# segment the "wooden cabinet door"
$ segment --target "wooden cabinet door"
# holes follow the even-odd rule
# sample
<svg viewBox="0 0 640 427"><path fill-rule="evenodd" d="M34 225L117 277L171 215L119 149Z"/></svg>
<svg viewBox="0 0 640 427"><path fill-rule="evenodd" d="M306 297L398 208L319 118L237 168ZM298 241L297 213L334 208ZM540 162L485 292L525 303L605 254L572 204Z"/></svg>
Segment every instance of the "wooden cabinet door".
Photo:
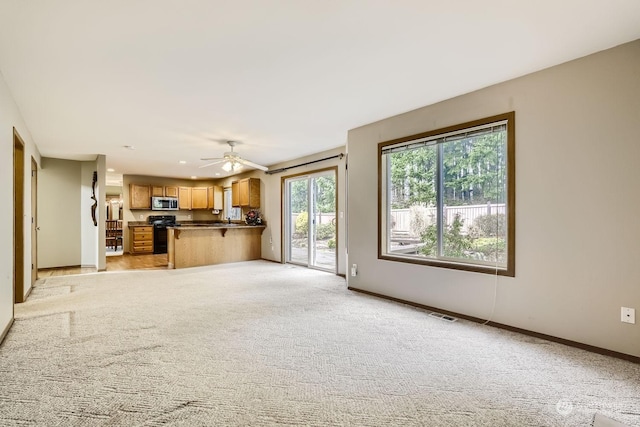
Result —
<svg viewBox="0 0 640 427"><path fill-rule="evenodd" d="M130 184L129 195L130 202L129 209L151 209L151 204L150 199L151 195L150 190L150 186L146 185Z"/></svg>
<svg viewBox="0 0 640 427"><path fill-rule="evenodd" d="M183 209L190 210L191 208L191 187L179 187L178 190L179 205L179 209Z"/></svg>
<svg viewBox="0 0 640 427"><path fill-rule="evenodd" d="M214 209L214 188L213 186L209 186L207 192L207 208L210 209Z"/></svg>
<svg viewBox="0 0 640 427"><path fill-rule="evenodd" d="M151 186L151 196L154 197L163 197L164 195L164 187L160 186Z"/></svg>
<svg viewBox="0 0 640 427"><path fill-rule="evenodd" d="M249 181L248 179L244 179L239 181L238 185L239 189L239 205L244 207L245 206L249 206Z"/></svg>
<svg viewBox="0 0 640 427"><path fill-rule="evenodd" d="M233 182L232 183L232 207L240 207L240 206L239 186L237 181Z"/></svg>
<svg viewBox="0 0 640 427"><path fill-rule="evenodd" d="M260 208L260 180L256 178L250 178L248 187L249 187L248 203L248 207L255 208Z"/></svg>
<svg viewBox="0 0 640 427"><path fill-rule="evenodd" d="M260 208L260 180L255 178L246 178L238 182L239 204L241 207Z"/></svg>
<svg viewBox="0 0 640 427"><path fill-rule="evenodd" d="M192 187L191 190L191 209L208 209L208 187Z"/></svg>
<svg viewBox="0 0 640 427"><path fill-rule="evenodd" d="M178 187L176 186L166 186L164 189L164 193L166 197L178 197Z"/></svg>

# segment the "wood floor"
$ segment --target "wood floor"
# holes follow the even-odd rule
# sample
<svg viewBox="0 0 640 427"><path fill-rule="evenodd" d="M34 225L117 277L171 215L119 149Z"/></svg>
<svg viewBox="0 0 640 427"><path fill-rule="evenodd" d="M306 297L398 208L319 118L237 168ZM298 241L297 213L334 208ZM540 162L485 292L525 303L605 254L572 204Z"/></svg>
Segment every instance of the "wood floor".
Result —
<svg viewBox="0 0 640 427"><path fill-rule="evenodd" d="M119 256L108 256L106 259L106 271L116 271L140 269L166 269L168 264L167 254L147 255L133 255L126 254ZM38 269L38 278L79 274L95 273L97 269L92 267L58 267L60 268L42 269Z"/></svg>

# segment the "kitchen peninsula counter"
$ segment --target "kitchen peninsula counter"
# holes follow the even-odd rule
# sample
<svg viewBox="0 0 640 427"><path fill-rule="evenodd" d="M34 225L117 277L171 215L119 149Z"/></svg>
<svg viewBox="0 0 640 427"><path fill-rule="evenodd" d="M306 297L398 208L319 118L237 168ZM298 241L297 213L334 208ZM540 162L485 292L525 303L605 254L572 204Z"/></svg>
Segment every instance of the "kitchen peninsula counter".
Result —
<svg viewBox="0 0 640 427"><path fill-rule="evenodd" d="M184 224L173 227L167 227L168 235L168 268L182 268L261 259L261 235L266 225L253 225L217 223L207 223L205 224Z"/></svg>

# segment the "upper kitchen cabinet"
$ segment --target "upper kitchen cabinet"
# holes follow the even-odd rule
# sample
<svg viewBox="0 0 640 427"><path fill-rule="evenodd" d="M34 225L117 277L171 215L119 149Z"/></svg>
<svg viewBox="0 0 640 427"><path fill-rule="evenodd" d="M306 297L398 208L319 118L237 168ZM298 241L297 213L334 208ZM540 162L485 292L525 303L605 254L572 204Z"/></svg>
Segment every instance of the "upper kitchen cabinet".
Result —
<svg viewBox="0 0 640 427"><path fill-rule="evenodd" d="M191 208L191 200L192 188L190 187L178 187L178 189L179 209L183 209L190 210Z"/></svg>
<svg viewBox="0 0 640 427"><path fill-rule="evenodd" d="M178 187L176 186L166 186L164 189L164 195L167 197L178 197Z"/></svg>
<svg viewBox="0 0 640 427"><path fill-rule="evenodd" d="M240 207L239 194L239 185L237 181L233 181L235 182L232 182L232 207Z"/></svg>
<svg viewBox="0 0 640 427"><path fill-rule="evenodd" d="M224 207L223 202L223 187L219 186L212 186L208 188L208 209L218 210L222 211Z"/></svg>
<svg viewBox="0 0 640 427"><path fill-rule="evenodd" d="M193 187L191 190L191 209L208 209L208 187Z"/></svg>
<svg viewBox="0 0 640 427"><path fill-rule="evenodd" d="M151 189L149 185L130 184L129 192L129 196L130 201L129 205L129 209L151 209Z"/></svg>
<svg viewBox="0 0 640 427"><path fill-rule="evenodd" d="M151 196L154 197L162 197L165 195L164 192L164 187L162 186L158 186L152 185L151 188Z"/></svg>
<svg viewBox="0 0 640 427"><path fill-rule="evenodd" d="M260 180L256 178L246 178L238 181L236 186L232 182L232 197L233 205L243 207L256 208L260 208Z"/></svg>

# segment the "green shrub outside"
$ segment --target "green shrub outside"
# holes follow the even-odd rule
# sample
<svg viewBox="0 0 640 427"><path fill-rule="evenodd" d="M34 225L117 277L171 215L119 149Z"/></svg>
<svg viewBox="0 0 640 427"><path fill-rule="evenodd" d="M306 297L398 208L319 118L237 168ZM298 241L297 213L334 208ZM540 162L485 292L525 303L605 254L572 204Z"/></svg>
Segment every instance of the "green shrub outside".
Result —
<svg viewBox="0 0 640 427"><path fill-rule="evenodd" d="M335 227L332 223L329 223L325 224L321 224L317 227L316 231L316 235L317 239L324 240L335 236Z"/></svg>
<svg viewBox="0 0 640 427"><path fill-rule="evenodd" d="M479 229L482 236L506 236L506 214L497 214L495 215L482 215L477 217L474 221L474 225Z"/></svg>
<svg viewBox="0 0 640 427"><path fill-rule="evenodd" d="M506 248L506 241L500 238L496 239L495 237L485 237L473 240L473 250L481 253L487 256L492 255L496 253L503 253Z"/></svg>
<svg viewBox="0 0 640 427"><path fill-rule="evenodd" d="M446 226L443 233L444 242L443 247L444 256L449 257L456 257L458 258L466 256L466 252L472 248L472 239L468 236L462 234L461 232L464 222L460 215L456 214L452 223ZM420 251L427 256L437 256L437 230L435 225L429 225L421 236L421 239L424 244Z"/></svg>
<svg viewBox="0 0 640 427"><path fill-rule="evenodd" d="M295 222L295 234L302 235L306 235L308 232L308 214L307 212L303 212L299 214L298 215Z"/></svg>

